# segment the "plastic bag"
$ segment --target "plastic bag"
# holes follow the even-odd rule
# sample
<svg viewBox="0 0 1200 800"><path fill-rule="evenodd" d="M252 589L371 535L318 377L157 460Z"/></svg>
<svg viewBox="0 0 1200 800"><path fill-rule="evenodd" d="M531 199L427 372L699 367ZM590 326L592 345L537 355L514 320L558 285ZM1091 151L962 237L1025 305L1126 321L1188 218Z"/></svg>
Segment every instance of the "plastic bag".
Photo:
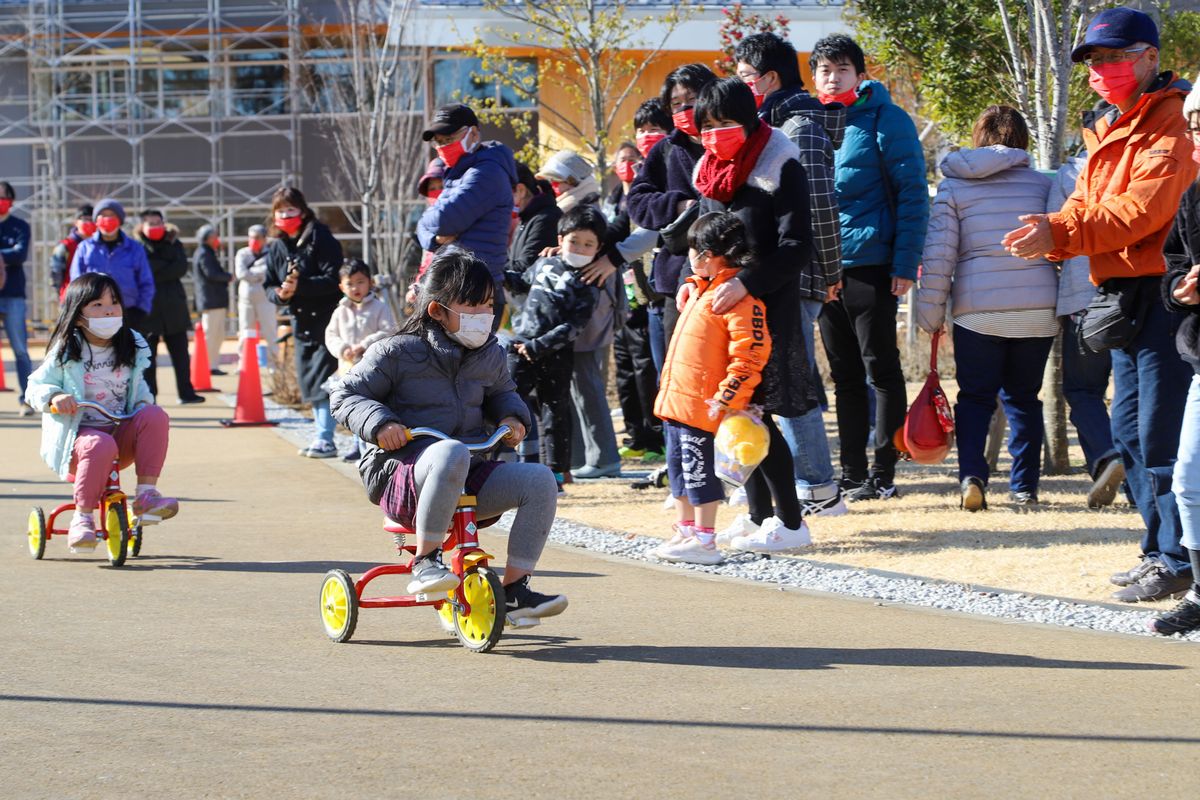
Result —
<svg viewBox="0 0 1200 800"><path fill-rule="evenodd" d="M758 416L748 411L728 411L719 426L715 438L715 472L722 481L735 487L741 487L765 458L769 449L769 435L767 427Z"/></svg>

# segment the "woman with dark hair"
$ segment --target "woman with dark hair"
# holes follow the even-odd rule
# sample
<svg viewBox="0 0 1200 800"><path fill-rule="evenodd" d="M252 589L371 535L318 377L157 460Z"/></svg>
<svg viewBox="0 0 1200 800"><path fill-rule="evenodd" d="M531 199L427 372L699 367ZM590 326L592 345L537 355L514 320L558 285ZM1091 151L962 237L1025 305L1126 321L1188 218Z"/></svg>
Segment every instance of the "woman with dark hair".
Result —
<svg viewBox="0 0 1200 800"><path fill-rule="evenodd" d="M1000 242L1015 218L1045 208L1052 181L1031 167L1028 149L1030 138L1025 120L1015 108L991 105L976 121L973 132L973 148L953 151L939 164L943 175L930 216L916 298L917 324L928 333L943 328L948 302L952 298L954 352L959 390L956 412L956 443L959 457L960 507L972 512L987 508L986 492L990 471L985 454L987 434L999 394L1012 432L1008 446L1013 459L1009 497L1018 505L1036 504L1044 430L1040 392L1044 368L1059 327L1056 312L1058 277L1055 266L1045 259L1024 260L1011 255Z"/></svg>
<svg viewBox="0 0 1200 800"><path fill-rule="evenodd" d="M628 193L628 209L631 220L640 227L658 231L668 226L695 204L698 198L692 182L692 171L703 150L693 116L693 107L697 95L704 86L716 80L716 75L703 64L689 64L678 68L667 76L661 92L662 106L670 112L674 128L667 138L650 149ZM675 294L687 257L686 246L675 253L664 247L659 250L652 265L650 284L655 291L668 297ZM650 346L655 366L660 372L678 312L671 302L649 309Z"/></svg>
<svg viewBox="0 0 1200 800"><path fill-rule="evenodd" d="M272 303L287 307L292 319L296 372L302 400L312 406L315 432L313 442L298 453L309 458L334 458L337 454L334 439L335 422L330 412L329 397L321 385L337 371L337 361L325 347L324 333L342 295L339 286L339 271L343 261L342 247L325 225L318 221L298 187L281 187L273 196L270 229L273 238L267 254L267 276L263 284Z"/></svg>
<svg viewBox="0 0 1200 800"><path fill-rule="evenodd" d="M816 406L817 399L809 368L800 304L800 276L812 256L808 183L797 148L784 133L759 120L753 93L742 79L729 78L709 83L699 93L695 105L695 120L705 152L696 165L693 175L701 212L729 211L742 220L754 258L733 277L714 289L713 312L723 314L749 295L764 303L773 348L752 402L762 406L770 437L769 456L746 484L749 514L742 515L718 537L721 544L737 542L737 547L758 552L778 552L802 547L811 543L795 488L791 452L771 416L798 417ZM686 303L690 283L679 290L679 305Z"/></svg>

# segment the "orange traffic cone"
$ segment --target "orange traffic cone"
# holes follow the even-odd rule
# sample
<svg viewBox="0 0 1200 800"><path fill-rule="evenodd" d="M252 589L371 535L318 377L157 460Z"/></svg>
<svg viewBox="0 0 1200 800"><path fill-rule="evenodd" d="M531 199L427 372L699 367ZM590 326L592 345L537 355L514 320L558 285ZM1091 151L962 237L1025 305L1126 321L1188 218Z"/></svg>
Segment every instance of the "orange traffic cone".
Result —
<svg viewBox="0 0 1200 800"><path fill-rule="evenodd" d="M194 353L191 359L190 370L190 376L193 387L196 392L217 392L212 384L204 330L202 322L197 322L195 327L194 340Z"/></svg>
<svg viewBox="0 0 1200 800"><path fill-rule="evenodd" d="M5 381L3 355L0 352L0 392L10 392L13 390L7 387Z"/></svg>
<svg viewBox="0 0 1200 800"><path fill-rule="evenodd" d="M237 399L233 420L221 420L221 424L227 427L250 426L272 426L277 424L266 419L257 358L257 337L250 335L243 337Z"/></svg>

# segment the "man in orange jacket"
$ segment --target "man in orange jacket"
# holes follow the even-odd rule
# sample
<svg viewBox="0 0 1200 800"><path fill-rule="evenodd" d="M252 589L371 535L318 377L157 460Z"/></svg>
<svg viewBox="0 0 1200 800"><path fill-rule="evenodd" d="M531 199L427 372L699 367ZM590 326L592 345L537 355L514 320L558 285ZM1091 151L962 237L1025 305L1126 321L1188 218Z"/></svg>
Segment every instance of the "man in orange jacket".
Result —
<svg viewBox="0 0 1200 800"><path fill-rule="evenodd" d="M1168 72L1159 72L1158 30L1151 18L1140 11L1122 7L1103 10L1090 23L1083 43L1072 52L1072 60L1088 66L1090 87L1108 104L1085 118L1083 136L1090 156L1074 192L1058 213L1021 216L1024 226L1005 235L1003 245L1018 257L1060 260L1076 256L1090 257L1092 283L1115 290L1114 279L1124 279L1121 290L1141 300L1134 309L1141 325L1130 342L1112 351L1115 388L1111 419L1114 440L1125 467L1130 491L1146 525L1141 562L1133 569L1112 576L1111 581L1122 588L1112 596L1123 603L1154 600L1187 590L1191 582L1191 566L1181 542L1181 524L1170 485L1191 371L1174 350L1171 316L1158 299L1165 266L1162 248L1182 196L1197 174L1181 108L1191 85Z"/></svg>

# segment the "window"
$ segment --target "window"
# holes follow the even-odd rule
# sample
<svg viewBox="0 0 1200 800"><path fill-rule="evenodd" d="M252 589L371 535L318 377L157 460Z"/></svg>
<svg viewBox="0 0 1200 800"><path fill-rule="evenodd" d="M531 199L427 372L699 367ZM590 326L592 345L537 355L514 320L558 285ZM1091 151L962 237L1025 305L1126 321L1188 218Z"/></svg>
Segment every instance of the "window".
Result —
<svg viewBox="0 0 1200 800"><path fill-rule="evenodd" d="M279 62L280 54L275 51L243 51L232 54L232 60L236 62L231 68L231 114L247 116L262 114L287 114L290 110L287 69L286 64Z"/></svg>
<svg viewBox="0 0 1200 800"><path fill-rule="evenodd" d="M451 57L442 57L435 61L433 72L435 106L458 102L480 105L493 105L498 108L530 108L536 106L534 102L526 100L515 89L491 78L484 73L480 59L473 57ZM537 78L537 63L535 58L512 59L516 64L516 72L528 85L532 93L536 94Z"/></svg>

